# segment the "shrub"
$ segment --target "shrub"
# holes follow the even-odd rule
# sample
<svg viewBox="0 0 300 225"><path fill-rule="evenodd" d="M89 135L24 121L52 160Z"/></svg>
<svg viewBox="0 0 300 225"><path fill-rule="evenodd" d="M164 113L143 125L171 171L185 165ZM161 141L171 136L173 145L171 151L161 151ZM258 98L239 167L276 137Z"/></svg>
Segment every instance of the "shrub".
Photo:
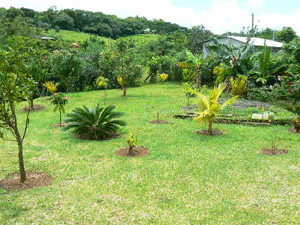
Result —
<svg viewBox="0 0 300 225"><path fill-rule="evenodd" d="M300 116L297 116L292 122L295 130L297 133L300 133Z"/></svg>
<svg viewBox="0 0 300 225"><path fill-rule="evenodd" d="M118 119L124 114L119 112L114 112L115 106L100 107L99 103L95 109L90 109L84 105L82 110L82 108L75 108L72 113L67 114L68 118L64 121L68 123L64 130L74 129L72 132L84 138L88 139L101 140L109 138L116 134L120 126L125 126L126 122Z"/></svg>
<svg viewBox="0 0 300 225"><path fill-rule="evenodd" d="M246 93L247 89L247 77L242 75L238 75L238 76L235 80L232 76L230 80L232 88L231 94L232 92L233 96L244 97Z"/></svg>
<svg viewBox="0 0 300 225"><path fill-rule="evenodd" d="M164 73L165 74L161 74L160 77L160 78L164 85L164 82L168 79L169 75Z"/></svg>

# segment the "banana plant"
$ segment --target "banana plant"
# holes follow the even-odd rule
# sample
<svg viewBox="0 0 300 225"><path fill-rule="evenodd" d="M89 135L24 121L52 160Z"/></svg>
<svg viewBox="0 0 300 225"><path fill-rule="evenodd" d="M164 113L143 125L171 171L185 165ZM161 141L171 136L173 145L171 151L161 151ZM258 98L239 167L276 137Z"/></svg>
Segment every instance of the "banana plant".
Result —
<svg viewBox="0 0 300 225"><path fill-rule="evenodd" d="M196 79L197 87L200 91L201 87L201 79L200 68L204 61L204 53L203 53L199 55L193 55L193 53L188 50L186 50L186 52L188 59L187 61L180 63L180 65L182 68L193 67L196 69Z"/></svg>

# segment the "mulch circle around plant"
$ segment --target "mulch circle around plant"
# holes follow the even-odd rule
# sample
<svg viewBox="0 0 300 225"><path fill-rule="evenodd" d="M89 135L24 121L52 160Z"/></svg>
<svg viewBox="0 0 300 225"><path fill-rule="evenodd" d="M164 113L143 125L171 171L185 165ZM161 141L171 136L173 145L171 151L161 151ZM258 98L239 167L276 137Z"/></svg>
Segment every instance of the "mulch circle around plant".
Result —
<svg viewBox="0 0 300 225"><path fill-rule="evenodd" d="M269 149L262 149L261 153L267 155L272 156L279 155L283 155L288 153L288 150L282 149L271 148Z"/></svg>
<svg viewBox="0 0 300 225"><path fill-rule="evenodd" d="M209 136L219 136L224 135L224 132L220 130L214 130L212 131L212 135L210 134L208 130L198 130L194 132L197 134Z"/></svg>
<svg viewBox="0 0 300 225"><path fill-rule="evenodd" d="M155 121L150 121L151 124L169 124L170 122L171 121L161 120L157 121L159 120L157 120L153 120Z"/></svg>
<svg viewBox="0 0 300 225"><path fill-rule="evenodd" d="M67 123L60 123L62 124L58 124L52 125L55 127L64 127L68 125Z"/></svg>
<svg viewBox="0 0 300 225"><path fill-rule="evenodd" d="M33 109L32 110L29 106L23 107L23 111L27 112L30 111L40 111L45 109L45 107L41 105L35 105L37 104L33 105Z"/></svg>
<svg viewBox="0 0 300 225"><path fill-rule="evenodd" d="M136 151L136 154L133 155L129 154L129 147L127 147L116 150L115 154L118 156L125 157L140 157L145 156L150 154L150 150L148 149L149 148L136 146L132 149Z"/></svg>
<svg viewBox="0 0 300 225"><path fill-rule="evenodd" d="M0 180L0 189L15 190L24 190L37 188L42 187L50 186L53 179L52 177L43 172L27 172L26 175L27 180L23 183L20 183L20 178L19 174L14 174L12 178L8 178Z"/></svg>

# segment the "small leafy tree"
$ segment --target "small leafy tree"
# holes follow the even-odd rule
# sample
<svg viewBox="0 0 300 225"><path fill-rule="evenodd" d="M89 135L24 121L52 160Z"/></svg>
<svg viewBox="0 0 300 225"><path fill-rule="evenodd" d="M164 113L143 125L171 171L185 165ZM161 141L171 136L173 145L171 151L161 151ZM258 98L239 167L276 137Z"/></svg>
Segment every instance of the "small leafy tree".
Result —
<svg viewBox="0 0 300 225"><path fill-rule="evenodd" d="M127 87L125 79L121 76L120 75L117 79L118 82L120 86L122 91L123 91L123 96L126 97L127 95Z"/></svg>
<svg viewBox="0 0 300 225"><path fill-rule="evenodd" d="M28 100L28 93L30 93L30 88L34 86L34 81L22 73L23 66L21 55L19 55L17 51L10 51L8 52L0 51L0 137L4 137L3 129L8 129L12 134L17 142L18 146L18 152L20 175L20 182L26 182L26 174L23 155L23 142L25 138L27 129L29 124L29 117L30 109L27 113L25 123L25 127L23 133L20 131L19 122L16 110L16 105L26 99Z"/></svg>
<svg viewBox="0 0 300 225"><path fill-rule="evenodd" d="M106 99L107 93L106 95L105 91L108 85L109 79L107 78L103 78L105 77L101 76L97 78L96 82L98 86L103 88L104 90L104 106L105 104Z"/></svg>
<svg viewBox="0 0 300 225"><path fill-rule="evenodd" d="M215 119L221 110L225 108L227 105L232 104L236 101L236 96L221 104L218 102L219 98L224 90L225 90L226 86L223 82L222 84L221 83L218 87L214 87L212 90L210 90L208 95L205 95L200 92L196 90L191 89L191 92L195 93L198 98L199 102L198 101L199 112L196 113L196 117L195 120L197 120L199 124L205 123L206 126L208 123L208 133L213 136L213 131L212 126Z"/></svg>
<svg viewBox="0 0 300 225"><path fill-rule="evenodd" d="M54 93L54 95L53 95L51 100L51 104L55 105L54 110L54 112L59 111L60 115L60 127L61 125L61 114L66 112L65 111L64 106L68 103L68 99L65 97L63 93Z"/></svg>
<svg viewBox="0 0 300 225"><path fill-rule="evenodd" d="M135 136L133 133L130 133L129 137L126 141L129 146L129 153L130 155L134 155L135 153L134 149L133 149L136 145L138 142L138 132Z"/></svg>

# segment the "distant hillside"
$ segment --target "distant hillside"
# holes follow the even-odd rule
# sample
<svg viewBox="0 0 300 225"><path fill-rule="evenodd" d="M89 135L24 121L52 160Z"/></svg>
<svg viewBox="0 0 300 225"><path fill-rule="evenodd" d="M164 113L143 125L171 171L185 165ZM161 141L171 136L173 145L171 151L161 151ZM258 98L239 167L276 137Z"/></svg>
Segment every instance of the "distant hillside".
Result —
<svg viewBox="0 0 300 225"><path fill-rule="evenodd" d="M99 12L94 12L75 9L69 9L59 10L54 6L45 11L39 12L26 8L20 8L20 9L12 7L7 10L4 8L0 8L0 17L5 17L10 20L20 16L25 18L30 25L47 30L55 29L56 30L60 30L78 31L114 39L140 34L150 33L155 34L165 34L174 32L178 30L184 32L188 32L188 28L180 26L179 25L161 20L149 20L144 17L130 17L122 19L114 15L109 15Z"/></svg>

